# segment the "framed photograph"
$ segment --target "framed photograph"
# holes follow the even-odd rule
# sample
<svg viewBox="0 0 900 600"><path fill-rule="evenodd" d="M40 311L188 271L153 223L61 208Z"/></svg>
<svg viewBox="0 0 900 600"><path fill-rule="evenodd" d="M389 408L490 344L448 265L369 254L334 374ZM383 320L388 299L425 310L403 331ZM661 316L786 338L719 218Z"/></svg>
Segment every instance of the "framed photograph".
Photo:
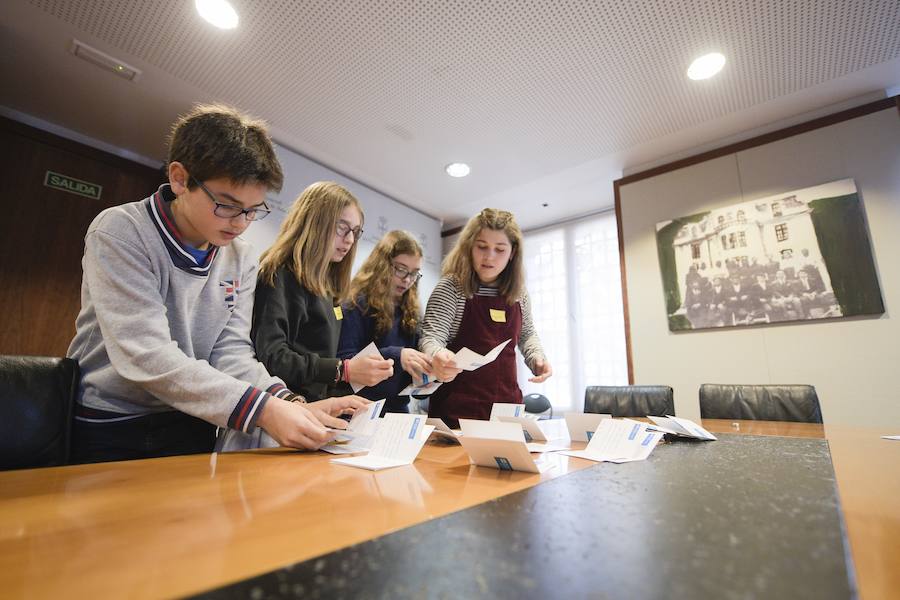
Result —
<svg viewBox="0 0 900 600"><path fill-rule="evenodd" d="M864 212L854 181L846 179L737 204L656 224L657 246L670 331L678 331L883 314L884 308L868 235Z"/></svg>

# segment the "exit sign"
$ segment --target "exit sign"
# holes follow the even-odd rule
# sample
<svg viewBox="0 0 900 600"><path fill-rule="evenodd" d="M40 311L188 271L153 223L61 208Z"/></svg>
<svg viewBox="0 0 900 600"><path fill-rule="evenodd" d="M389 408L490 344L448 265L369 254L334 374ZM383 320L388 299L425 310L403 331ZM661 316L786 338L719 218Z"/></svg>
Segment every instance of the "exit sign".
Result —
<svg viewBox="0 0 900 600"><path fill-rule="evenodd" d="M47 171L45 175L44 186L99 200L102 192L102 186L51 171Z"/></svg>

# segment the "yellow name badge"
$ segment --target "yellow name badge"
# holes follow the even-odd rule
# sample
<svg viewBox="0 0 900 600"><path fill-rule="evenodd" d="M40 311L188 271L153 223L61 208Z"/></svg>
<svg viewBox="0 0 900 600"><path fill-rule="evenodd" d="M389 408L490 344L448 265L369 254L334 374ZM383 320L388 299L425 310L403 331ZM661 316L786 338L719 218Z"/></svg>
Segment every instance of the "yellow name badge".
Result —
<svg viewBox="0 0 900 600"><path fill-rule="evenodd" d="M490 309L490 316L492 321L500 323L506 323L506 314L504 310Z"/></svg>
<svg viewBox="0 0 900 600"><path fill-rule="evenodd" d="M336 306L334 307L333 308L336 320L342 320L343 318L342 310L341 306Z"/></svg>

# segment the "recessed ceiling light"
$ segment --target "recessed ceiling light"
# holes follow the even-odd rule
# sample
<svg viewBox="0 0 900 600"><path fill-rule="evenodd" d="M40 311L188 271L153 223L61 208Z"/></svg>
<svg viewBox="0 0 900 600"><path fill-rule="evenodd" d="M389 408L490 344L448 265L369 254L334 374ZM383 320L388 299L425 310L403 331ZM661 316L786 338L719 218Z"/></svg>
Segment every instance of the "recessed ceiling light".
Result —
<svg viewBox="0 0 900 600"><path fill-rule="evenodd" d="M239 20L237 13L227 0L195 0L195 6L200 16L216 27L223 29L233 29L237 27Z"/></svg>
<svg viewBox="0 0 900 600"><path fill-rule="evenodd" d="M688 77L693 80L701 80L709 78L717 74L724 66L726 62L725 56L719 53L709 53L694 60L687 71Z"/></svg>
<svg viewBox="0 0 900 600"><path fill-rule="evenodd" d="M452 177L460 178L467 176L470 172L470 168L467 164L463 163L450 163L445 168L446 173Z"/></svg>

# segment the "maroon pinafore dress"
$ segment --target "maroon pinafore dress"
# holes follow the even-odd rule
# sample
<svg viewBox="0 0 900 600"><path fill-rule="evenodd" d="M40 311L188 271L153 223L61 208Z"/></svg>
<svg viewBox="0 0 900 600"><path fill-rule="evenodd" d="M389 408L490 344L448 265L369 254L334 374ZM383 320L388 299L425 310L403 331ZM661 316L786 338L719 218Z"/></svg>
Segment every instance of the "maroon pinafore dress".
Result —
<svg viewBox="0 0 900 600"><path fill-rule="evenodd" d="M502 296L493 297L476 295L467 300L458 332L447 348L454 353L465 347L484 355L504 340L511 339L494 361L473 371L462 371L454 380L439 387L429 398L429 417L440 417L450 428L459 428L458 418L488 420L493 403L523 403L523 397L517 382L515 349L518 344L522 323L522 311L518 301L510 307Z"/></svg>

